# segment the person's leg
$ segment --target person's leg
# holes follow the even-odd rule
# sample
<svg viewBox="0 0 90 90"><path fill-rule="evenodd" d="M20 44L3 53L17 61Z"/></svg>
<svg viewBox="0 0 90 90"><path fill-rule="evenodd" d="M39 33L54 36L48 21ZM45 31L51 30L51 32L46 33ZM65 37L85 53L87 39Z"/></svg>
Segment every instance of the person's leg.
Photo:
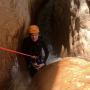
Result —
<svg viewBox="0 0 90 90"><path fill-rule="evenodd" d="M32 66L31 66L29 70L30 76L32 77L36 74L38 70L36 69Z"/></svg>

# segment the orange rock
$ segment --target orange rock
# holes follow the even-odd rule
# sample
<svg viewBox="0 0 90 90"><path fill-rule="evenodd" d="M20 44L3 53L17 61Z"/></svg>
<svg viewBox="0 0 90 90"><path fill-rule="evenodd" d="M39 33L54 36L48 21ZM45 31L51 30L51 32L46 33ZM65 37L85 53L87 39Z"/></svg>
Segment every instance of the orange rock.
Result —
<svg viewBox="0 0 90 90"><path fill-rule="evenodd" d="M90 62L89 62L84 59L77 58L73 57L66 57L68 58L64 58L59 62L57 62L47 66L47 67L43 69L38 73L36 75L33 79L30 87L31 89L32 90L89 90L90 88Z"/></svg>

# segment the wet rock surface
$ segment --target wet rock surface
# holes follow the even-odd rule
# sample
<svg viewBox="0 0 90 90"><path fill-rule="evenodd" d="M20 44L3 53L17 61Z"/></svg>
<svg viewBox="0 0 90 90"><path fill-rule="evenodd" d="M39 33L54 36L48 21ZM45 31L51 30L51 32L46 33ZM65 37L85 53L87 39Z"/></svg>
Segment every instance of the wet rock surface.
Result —
<svg viewBox="0 0 90 90"><path fill-rule="evenodd" d="M47 66L47 67L40 71L36 75L33 79L31 85L31 86L28 87L32 89L30 90L67 90L65 89L70 90L85 90L90 89L90 62L87 61L87 59L78 58L74 57L67 57L62 59L60 60L62 61L57 62Z"/></svg>

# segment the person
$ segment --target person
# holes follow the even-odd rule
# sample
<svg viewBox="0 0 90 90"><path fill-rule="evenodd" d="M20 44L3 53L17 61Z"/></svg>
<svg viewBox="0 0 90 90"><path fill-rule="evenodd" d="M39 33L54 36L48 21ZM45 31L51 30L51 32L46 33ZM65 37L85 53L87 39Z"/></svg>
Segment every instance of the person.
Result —
<svg viewBox="0 0 90 90"><path fill-rule="evenodd" d="M27 62L27 66L31 76L34 76L36 72L42 68L46 65L46 63L49 53L48 49L45 43L40 35L40 31L38 26L36 25L31 25L28 30L28 34L30 35L23 40L23 44L22 47L23 53L31 55L31 57L25 56L25 58ZM42 48L44 52L44 57L42 53L42 52Z"/></svg>

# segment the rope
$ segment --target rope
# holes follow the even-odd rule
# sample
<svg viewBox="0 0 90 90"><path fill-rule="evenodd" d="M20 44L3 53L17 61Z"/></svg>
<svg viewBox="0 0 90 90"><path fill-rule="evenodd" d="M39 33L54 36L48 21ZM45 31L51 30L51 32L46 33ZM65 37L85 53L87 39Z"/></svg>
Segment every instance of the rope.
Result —
<svg viewBox="0 0 90 90"><path fill-rule="evenodd" d="M16 54L24 55L25 56L32 57L32 55L27 54L20 52L19 52L15 50L10 49L2 47L0 47L0 50L5 51Z"/></svg>

